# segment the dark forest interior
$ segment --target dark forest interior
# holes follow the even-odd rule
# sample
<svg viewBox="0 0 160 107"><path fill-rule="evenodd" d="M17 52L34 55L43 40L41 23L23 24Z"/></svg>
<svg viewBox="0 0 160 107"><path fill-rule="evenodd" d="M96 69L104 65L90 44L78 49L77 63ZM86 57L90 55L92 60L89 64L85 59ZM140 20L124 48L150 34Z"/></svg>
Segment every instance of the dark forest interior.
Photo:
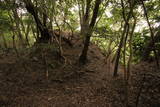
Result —
<svg viewBox="0 0 160 107"><path fill-rule="evenodd" d="M0 0L0 107L160 107L160 0Z"/></svg>

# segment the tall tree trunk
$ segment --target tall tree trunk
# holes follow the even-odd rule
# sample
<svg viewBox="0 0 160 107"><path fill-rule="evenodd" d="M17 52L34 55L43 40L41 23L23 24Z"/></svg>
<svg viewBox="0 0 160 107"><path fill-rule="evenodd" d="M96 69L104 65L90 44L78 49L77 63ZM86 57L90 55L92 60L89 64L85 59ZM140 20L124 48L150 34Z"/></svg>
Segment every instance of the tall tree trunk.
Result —
<svg viewBox="0 0 160 107"><path fill-rule="evenodd" d="M151 51L153 51L152 42L152 38L145 46L145 47L142 53L142 60L144 61L148 61L150 56ZM155 35L154 37L154 41L155 43L159 43L160 41L160 28L159 26L158 31ZM157 55L160 56L159 51L160 53L160 50L157 46L156 50L158 51Z"/></svg>
<svg viewBox="0 0 160 107"><path fill-rule="evenodd" d="M93 12L93 14L88 30L87 28L87 32L85 34L86 40L85 38L84 47L80 56L79 61L80 63L85 64L87 59L87 55L88 49L90 42L90 38L92 35L93 29L98 15L99 7L101 3L101 0L96 0L95 5Z"/></svg>
<svg viewBox="0 0 160 107"><path fill-rule="evenodd" d="M129 49L130 53L127 66L127 80L129 80L130 76L131 63L132 59L133 51L132 44L133 36L135 28L137 21L136 17L134 15L133 18L134 16L134 21L132 29L130 34L129 45Z"/></svg>
<svg viewBox="0 0 160 107"><path fill-rule="evenodd" d="M124 30L121 37L120 43L118 47L117 53L116 54L116 58L114 70L114 75L113 73L114 77L118 75L117 72L118 74L118 69L120 56L121 50L123 46L125 35L126 32L128 28L128 24L126 23L125 22L124 29Z"/></svg>
<svg viewBox="0 0 160 107"><path fill-rule="evenodd" d="M155 46L154 34L150 23L149 20L147 11L144 3L143 0L141 0L142 5L144 12L145 18L146 16L147 23L149 27L151 39L152 41L151 40L151 45L150 45L152 49L153 47L153 51L154 53L157 66L158 68L159 66L159 62L158 57Z"/></svg>
<svg viewBox="0 0 160 107"><path fill-rule="evenodd" d="M89 16L90 12L91 2L93 0L86 0L86 6L85 13L82 17L81 15L82 18L80 23L81 25L81 34L84 36L87 32L87 30L89 26Z"/></svg>
<svg viewBox="0 0 160 107"><path fill-rule="evenodd" d="M121 38L119 46L117 52L116 60L115 64L114 71L113 75L114 77L118 75L117 72L118 74L118 69L120 57L121 50L123 46L124 43L126 42L128 34L129 28L129 21L132 15L134 6L135 4L135 2L131 3L130 6L130 10L128 15L126 19L126 16L125 9L123 0L121 0L121 5L123 10L122 13L124 21L125 21L124 28Z"/></svg>
<svg viewBox="0 0 160 107"><path fill-rule="evenodd" d="M26 33L25 31L26 44L27 45L29 46L30 45L29 40L29 34L31 29L31 25L30 22L27 26Z"/></svg>
<svg viewBox="0 0 160 107"><path fill-rule="evenodd" d="M150 57L151 50L152 52L153 50L154 49L152 44L152 40L150 40L145 46L145 47L142 53L142 60L145 61L149 61ZM154 36L155 43L156 43L160 42L160 35L155 35L157 36ZM160 53L160 49L157 47L156 46L156 51L158 51L157 56L158 58L160 56L159 51Z"/></svg>
<svg viewBox="0 0 160 107"><path fill-rule="evenodd" d="M35 8L32 2L30 1L32 0L24 0L24 2L26 6L27 11L32 14L34 18L37 25L37 27L39 30L41 34L41 37L40 37L38 42L43 43L48 43L49 39L50 39L51 35L48 30L42 23L39 17L38 16L38 12L37 8Z"/></svg>
<svg viewBox="0 0 160 107"><path fill-rule="evenodd" d="M22 25L23 22L22 23L17 11L17 9L14 9L12 11L13 12L14 21L16 25L16 29L18 34L19 41L22 46L22 47L25 47L25 40L22 33L22 30L26 30L23 28L23 25ZM23 29L21 29L21 25L22 25L22 27ZM20 24L22 24L20 25Z"/></svg>

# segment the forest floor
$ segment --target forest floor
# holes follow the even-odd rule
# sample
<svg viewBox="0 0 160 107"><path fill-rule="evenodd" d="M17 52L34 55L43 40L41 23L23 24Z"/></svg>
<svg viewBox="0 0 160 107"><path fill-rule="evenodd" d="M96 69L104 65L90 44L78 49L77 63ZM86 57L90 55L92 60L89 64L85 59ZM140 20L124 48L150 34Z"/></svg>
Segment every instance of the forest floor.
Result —
<svg viewBox="0 0 160 107"><path fill-rule="evenodd" d="M74 45L71 47L66 44L62 44L63 48L63 53L64 59L61 58L54 49L54 46L40 46L40 48L33 47L31 48L19 51L19 57L15 54L14 50L0 51L0 107L124 107L126 99L125 95L128 94L128 103L129 107L160 107L160 74L157 70L154 63L142 62L132 67L132 73L129 82L128 88L127 89L123 77L123 70L121 66L119 70L119 75L117 78L113 78L113 65L110 61L105 59L99 48L95 45L91 43L88 53L88 59L87 64L83 66L78 64L78 60L80 53L82 49L82 42L79 38L72 41ZM126 89L129 91L126 93Z"/></svg>

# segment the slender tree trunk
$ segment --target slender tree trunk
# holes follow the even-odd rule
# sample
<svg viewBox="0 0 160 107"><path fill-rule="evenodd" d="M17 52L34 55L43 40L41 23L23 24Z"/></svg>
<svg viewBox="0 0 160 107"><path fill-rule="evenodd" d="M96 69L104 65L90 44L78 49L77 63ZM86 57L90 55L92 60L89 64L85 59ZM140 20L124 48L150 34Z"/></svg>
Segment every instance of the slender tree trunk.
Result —
<svg viewBox="0 0 160 107"><path fill-rule="evenodd" d="M1 32L2 40L3 38L3 43L5 48L8 48L5 36L4 36L3 32Z"/></svg>
<svg viewBox="0 0 160 107"><path fill-rule="evenodd" d="M22 23L19 21L21 20L19 16L18 17L17 9L13 9L12 12L13 12L14 22L15 22L18 35L19 40L21 45L23 46L21 47L25 47L25 40L21 31L22 31L20 24L20 22L21 24L24 31L25 29L25 27L24 29L22 24L23 22Z"/></svg>
<svg viewBox="0 0 160 107"><path fill-rule="evenodd" d="M30 26L32 25L28 24L27 27L27 29L25 33L26 41L26 45L30 46L28 45L30 45L29 40L29 33L31 29L30 30L31 27Z"/></svg>
<svg viewBox="0 0 160 107"><path fill-rule="evenodd" d="M149 20L147 11L144 3L143 0L141 0L142 6L143 6L144 14L146 18L149 28L152 42L151 43L151 48L153 48L153 51L154 53L157 66L158 68L159 66L158 56L156 51L155 46L154 34L151 26Z"/></svg>
<svg viewBox="0 0 160 107"><path fill-rule="evenodd" d="M124 27L124 31L123 31L122 35L119 46L118 47L116 58L115 63L114 72L113 76L114 74L114 77L118 75L117 72L118 74L118 68L120 56L121 50L123 46L125 35L126 30L128 25L125 23Z"/></svg>
<svg viewBox="0 0 160 107"><path fill-rule="evenodd" d="M130 51L130 55L128 60L127 69L127 80L129 80L130 76L130 74L131 64L133 51L132 44L133 35L137 21L137 20L134 16L134 22L131 33L130 34L129 47Z"/></svg>
<svg viewBox="0 0 160 107"><path fill-rule="evenodd" d="M118 69L120 57L121 50L123 46L124 42L125 44L127 39L129 28L129 21L133 12L133 7L134 9L135 2L131 3L130 6L130 10L128 15L126 19L126 16L125 9L124 5L123 0L121 0L121 5L123 10L122 13L124 21L125 21L124 28L121 38L119 46L117 52L116 60L114 70L113 76L115 77L119 74L116 73L118 73Z"/></svg>

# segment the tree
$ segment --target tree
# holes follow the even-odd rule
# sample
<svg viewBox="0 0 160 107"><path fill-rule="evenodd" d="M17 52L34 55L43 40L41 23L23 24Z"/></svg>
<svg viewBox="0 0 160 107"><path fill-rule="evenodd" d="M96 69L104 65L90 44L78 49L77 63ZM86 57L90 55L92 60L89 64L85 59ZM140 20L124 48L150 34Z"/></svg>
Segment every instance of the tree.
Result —
<svg viewBox="0 0 160 107"><path fill-rule="evenodd" d="M158 67L159 67L159 63L158 59L159 61L158 57L155 45L155 40L153 31L151 25L149 21L148 14L144 3L143 0L141 0L141 2L144 12L145 18L146 16L147 23L149 27L151 39L151 41L148 46L149 48L147 52L147 53L151 53L149 52L151 49L151 47L154 53L157 66Z"/></svg>
<svg viewBox="0 0 160 107"><path fill-rule="evenodd" d="M85 39L84 46L81 54L79 58L80 63L85 64L87 59L87 53L90 42L90 38L91 38L94 26L95 25L98 14L99 9L101 2L101 0L96 0L95 2L95 6L93 12L92 18L90 23L88 27L88 25L85 25L86 30L84 30L85 35L84 33ZM87 8L86 13L86 17L85 15L86 19L88 19L89 9L90 0L89 1L87 0L88 2L87 1L88 4L86 10Z"/></svg>
<svg viewBox="0 0 160 107"><path fill-rule="evenodd" d="M118 68L120 57L120 55L122 47L126 45L127 38L129 33L129 27L130 29L129 21L132 16L134 7L135 6L135 2L130 1L129 4L130 8L129 6L129 12L127 17L126 12L124 5L124 1L122 0L121 0L122 12L122 16L124 20L124 22L125 22L123 31L119 45L117 50L116 57L115 65L114 70L114 75L113 73L114 77L117 76Z"/></svg>
<svg viewBox="0 0 160 107"><path fill-rule="evenodd" d="M44 43L48 43L48 42L52 35L50 34L48 28L46 26L46 22L44 21L42 22L38 16L38 14L39 10L35 7L31 0L23 0L25 4L25 6L28 12L32 14L34 18L37 25L37 27L39 30L41 34L41 36L38 41L38 42L42 43L40 42ZM43 13L43 15L46 21L46 15L45 17L46 13Z"/></svg>

